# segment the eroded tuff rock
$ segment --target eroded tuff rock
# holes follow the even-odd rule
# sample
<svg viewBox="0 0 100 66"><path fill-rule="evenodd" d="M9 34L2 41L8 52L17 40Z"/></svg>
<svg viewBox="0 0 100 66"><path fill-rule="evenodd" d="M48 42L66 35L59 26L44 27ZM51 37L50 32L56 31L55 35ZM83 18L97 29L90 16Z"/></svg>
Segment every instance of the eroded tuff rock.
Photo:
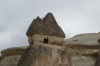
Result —
<svg viewBox="0 0 100 66"><path fill-rule="evenodd" d="M100 33L89 33L85 34L80 34L73 37L65 40L65 45L71 47L76 48L74 47L78 48L82 48L93 49L99 49L100 47L100 43L99 45L98 40L100 37Z"/></svg>
<svg viewBox="0 0 100 66"><path fill-rule="evenodd" d="M28 47L22 56L20 60L21 61L19 61L17 66L72 66L71 63L72 65L71 60L71 59L66 48L62 46L53 45L49 44L39 43L41 42L35 42L33 45L33 46Z"/></svg>
<svg viewBox="0 0 100 66"><path fill-rule="evenodd" d="M99 66L98 64L100 63L96 62L96 58L98 62L99 59L100 61L99 56L97 59L97 57L99 54L100 43L99 45L98 40L100 37L100 33L88 33L86 34L80 34L68 39L66 39L65 43L66 45L65 46L69 48L68 51L70 54L72 61L73 66L95 66L95 64Z"/></svg>
<svg viewBox="0 0 100 66"><path fill-rule="evenodd" d="M24 46L22 47L14 47L6 49L1 51L1 53L3 57L15 55L22 55L23 51L28 47Z"/></svg>
<svg viewBox="0 0 100 66"><path fill-rule="evenodd" d="M85 34L80 34L68 39L66 39L66 44L75 44L88 45L99 45L98 40L100 37L100 33L87 33Z"/></svg>
<svg viewBox="0 0 100 66"><path fill-rule="evenodd" d="M96 66L100 66L100 55L99 55L96 60L95 65Z"/></svg>
<svg viewBox="0 0 100 66"><path fill-rule="evenodd" d="M99 53L96 59L95 66L100 66L100 50L99 48Z"/></svg>
<svg viewBox="0 0 100 66"><path fill-rule="evenodd" d="M15 47L6 49L1 51L0 62L0 66L16 66L20 58L24 51L27 47L25 46L21 47Z"/></svg>
<svg viewBox="0 0 100 66"><path fill-rule="evenodd" d="M33 20L26 33L27 36L32 36L34 34L49 35L52 36L56 36L60 37L65 38L65 35L63 31L57 23L52 13L48 13L43 19L43 20L39 17L37 17L37 18Z"/></svg>
<svg viewBox="0 0 100 66"><path fill-rule="evenodd" d="M1 60L0 61L0 66L17 66L19 60L21 56L22 55L15 55L11 56L8 56L4 58Z"/></svg>

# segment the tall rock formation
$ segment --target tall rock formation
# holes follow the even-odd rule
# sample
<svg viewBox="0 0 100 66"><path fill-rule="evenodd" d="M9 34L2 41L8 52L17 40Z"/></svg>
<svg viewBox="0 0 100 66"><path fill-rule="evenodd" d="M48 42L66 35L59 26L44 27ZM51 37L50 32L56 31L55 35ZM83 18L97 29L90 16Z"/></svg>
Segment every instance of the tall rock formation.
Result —
<svg viewBox="0 0 100 66"><path fill-rule="evenodd" d="M29 45L32 45L34 41L43 42L45 42L45 40L47 37L49 41L46 41L51 44L64 45L65 42L64 41L65 35L63 31L57 23L52 13L48 13L42 20L40 17L37 17L37 18L33 20L28 29L26 33L26 34L28 38Z"/></svg>
<svg viewBox="0 0 100 66"><path fill-rule="evenodd" d="M28 35L28 40L30 45L25 51L19 61L17 66L72 66L71 59L71 58L68 52L66 47L64 47L64 43L65 43L64 41L65 35L63 31L57 23L52 13L48 13L44 18L43 20L39 17L37 17L37 18L33 20L26 33L27 37Z"/></svg>

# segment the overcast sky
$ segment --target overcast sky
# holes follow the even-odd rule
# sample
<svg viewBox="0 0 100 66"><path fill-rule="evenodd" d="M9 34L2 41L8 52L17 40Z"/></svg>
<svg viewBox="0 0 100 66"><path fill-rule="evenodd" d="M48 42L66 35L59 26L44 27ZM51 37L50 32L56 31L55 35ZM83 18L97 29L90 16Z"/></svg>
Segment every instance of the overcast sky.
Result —
<svg viewBox="0 0 100 66"><path fill-rule="evenodd" d="M7 48L11 47L26 46L28 45L27 36L26 37L26 32L29 26L33 19L37 17L38 16L43 17L49 12L53 13L54 16L56 20L61 27L64 31L66 35L66 38L69 38L74 36L75 35L83 33L98 33L100 30L100 0L0 0L0 51Z"/></svg>

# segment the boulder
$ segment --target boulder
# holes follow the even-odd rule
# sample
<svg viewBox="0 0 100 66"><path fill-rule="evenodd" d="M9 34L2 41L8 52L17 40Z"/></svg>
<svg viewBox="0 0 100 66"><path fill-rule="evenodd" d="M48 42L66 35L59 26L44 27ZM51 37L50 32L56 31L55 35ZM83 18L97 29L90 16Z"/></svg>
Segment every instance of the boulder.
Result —
<svg viewBox="0 0 100 66"><path fill-rule="evenodd" d="M66 47L62 46L55 45L42 43L38 42L34 42L34 44L33 45L28 47L23 54L19 61L17 66L72 66L71 59L69 55Z"/></svg>

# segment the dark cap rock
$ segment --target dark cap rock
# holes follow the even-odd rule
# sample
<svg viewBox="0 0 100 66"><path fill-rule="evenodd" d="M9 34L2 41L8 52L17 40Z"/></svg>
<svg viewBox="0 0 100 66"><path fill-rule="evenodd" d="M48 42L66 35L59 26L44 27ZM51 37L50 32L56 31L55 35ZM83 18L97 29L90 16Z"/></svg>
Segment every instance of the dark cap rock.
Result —
<svg viewBox="0 0 100 66"><path fill-rule="evenodd" d="M63 31L57 23L52 13L48 13L43 19L43 20L39 17L37 17L37 18L33 20L26 33L27 36L32 36L34 34L49 35L52 36L56 36L65 38L65 35Z"/></svg>

